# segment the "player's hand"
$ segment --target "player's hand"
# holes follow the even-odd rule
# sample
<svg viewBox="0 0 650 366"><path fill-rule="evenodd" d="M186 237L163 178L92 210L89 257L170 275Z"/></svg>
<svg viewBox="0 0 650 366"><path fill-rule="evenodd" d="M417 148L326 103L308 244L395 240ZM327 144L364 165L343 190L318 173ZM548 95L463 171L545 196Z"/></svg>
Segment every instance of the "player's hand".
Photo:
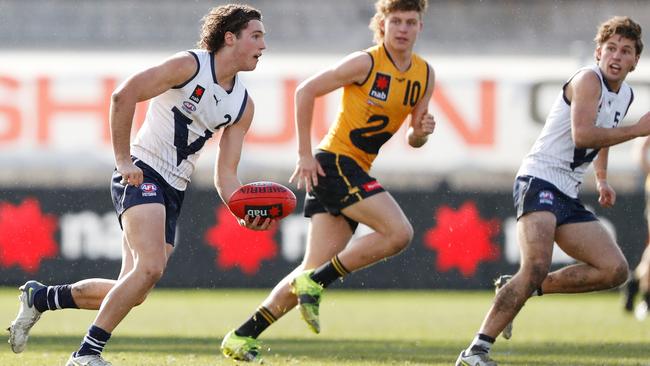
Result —
<svg viewBox="0 0 650 366"><path fill-rule="evenodd" d="M256 216L252 221L250 216L246 215L244 219L238 219L240 226L253 230L258 231L268 230L273 227L275 220L268 218L264 219L260 216Z"/></svg>
<svg viewBox="0 0 650 366"><path fill-rule="evenodd" d="M616 193L612 187L605 181L599 181L597 184L597 189L599 193L599 197L598 201L601 206L605 208L610 208L615 204L616 200Z"/></svg>
<svg viewBox="0 0 650 366"><path fill-rule="evenodd" d="M132 185L138 187L143 181L143 174L142 170L138 167L130 160L122 164L117 163L117 171L122 175L122 179L120 184L125 185Z"/></svg>
<svg viewBox="0 0 650 366"><path fill-rule="evenodd" d="M300 189L304 186L307 192L311 192L312 188L318 185L318 176L325 176L325 172L313 155L308 155L300 156L296 164L296 167L292 175L289 180L290 183L297 182L297 188Z"/></svg>
<svg viewBox="0 0 650 366"><path fill-rule="evenodd" d="M429 135L433 133L435 128L436 123L434 118L432 114L426 112L417 124L416 132L415 130L416 135L424 137Z"/></svg>

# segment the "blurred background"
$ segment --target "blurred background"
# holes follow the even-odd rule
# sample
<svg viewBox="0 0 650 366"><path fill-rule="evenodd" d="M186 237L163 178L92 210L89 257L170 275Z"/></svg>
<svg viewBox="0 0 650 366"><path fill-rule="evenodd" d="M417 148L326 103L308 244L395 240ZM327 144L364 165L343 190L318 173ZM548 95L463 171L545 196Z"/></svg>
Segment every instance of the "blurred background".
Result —
<svg viewBox="0 0 650 366"><path fill-rule="evenodd" d="M345 287L386 288L487 288L498 274L515 271L519 260L514 228L511 187L517 168L542 128L547 113L562 84L579 67L593 63L594 38L598 24L614 15L630 15L647 30L650 26L650 4L646 1L469 1L431 1L416 49L436 70L436 89L429 106L439 124L425 147L413 150L405 142L404 128L384 147L371 171L396 198L415 227L415 240L404 254L347 278ZM32 277L48 283L74 281L87 277L115 277L119 270L121 232L112 208L108 186L113 164L108 125L110 94L127 76L197 43L201 17L219 1L125 0L0 0L0 285L17 285ZM301 202L304 194L287 183L296 161L296 142L293 126L293 91L303 79L352 52L371 46L372 36L367 24L374 13L373 0L262 0L246 2L263 11L268 47L256 70L242 75L257 108L239 168L242 182L273 180L292 187ZM211 140L200 159L180 219L176 251L160 286L181 287L271 287L299 262L302 256L307 224L299 209L269 233L255 233L239 228L211 185L217 136ZM640 141L631 141L610 150L609 181L619 194L617 206L608 210L598 208L591 171L584 180L583 199L613 232L633 267L637 262L647 237L644 213L643 180L635 153ZM633 123L648 110L650 99L650 64L646 54L628 79L635 92L635 101L623 123ZM338 110L338 92L319 99L314 120L314 142L321 138ZM143 102L135 113L134 128L140 127L147 107ZM554 265L566 264L572 260L556 249Z"/></svg>

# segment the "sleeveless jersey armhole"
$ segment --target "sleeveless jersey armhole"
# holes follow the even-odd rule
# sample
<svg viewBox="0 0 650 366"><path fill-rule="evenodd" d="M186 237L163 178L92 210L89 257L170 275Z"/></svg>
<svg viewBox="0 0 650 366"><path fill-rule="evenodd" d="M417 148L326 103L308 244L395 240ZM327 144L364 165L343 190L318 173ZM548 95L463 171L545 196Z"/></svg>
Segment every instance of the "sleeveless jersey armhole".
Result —
<svg viewBox="0 0 650 366"><path fill-rule="evenodd" d="M368 73L363 81L359 83L355 82L356 85L361 86L365 84L367 82L371 75L374 68L374 60L373 55L366 51L363 51L370 57L371 61L371 65L368 71Z"/></svg>
<svg viewBox="0 0 650 366"><path fill-rule="evenodd" d="M601 82L601 96L602 94L602 87L603 81L599 74L595 71L589 68L582 68L574 73L563 85L562 88L562 95L563 99L568 106L571 106L571 103L566 96L566 88L573 79L581 72L587 70L585 71L590 71L594 73L598 78Z"/></svg>
<svg viewBox="0 0 650 366"><path fill-rule="evenodd" d="M426 95L426 93L428 90L429 84L429 80L431 69L431 67L428 62L424 61L426 66L426 82L423 94L422 95L422 96Z"/></svg>
<svg viewBox="0 0 650 366"><path fill-rule="evenodd" d="M627 111L628 113L630 107L634 100L634 93L632 88L630 86L630 100L623 116L624 119L627 114Z"/></svg>
<svg viewBox="0 0 650 366"><path fill-rule="evenodd" d="M172 87L172 89L179 89L185 86L186 85L198 75L200 67L200 63L197 54L192 51L186 51L193 56L196 62L196 69L194 73L189 79L182 83L178 85Z"/></svg>
<svg viewBox="0 0 650 366"><path fill-rule="evenodd" d="M237 116L234 123L233 124L237 123L241 118L244 112L247 105L248 99L248 94L246 89L245 88L243 101Z"/></svg>

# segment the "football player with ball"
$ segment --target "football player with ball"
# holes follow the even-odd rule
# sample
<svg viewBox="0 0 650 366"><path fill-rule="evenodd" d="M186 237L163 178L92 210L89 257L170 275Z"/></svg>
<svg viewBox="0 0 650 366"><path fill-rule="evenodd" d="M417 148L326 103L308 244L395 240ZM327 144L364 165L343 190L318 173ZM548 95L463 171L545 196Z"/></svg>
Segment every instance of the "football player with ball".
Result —
<svg viewBox="0 0 650 366"><path fill-rule="evenodd" d="M19 353L25 349L29 331L45 311L66 308L99 309L98 313L77 351L72 353L65 366L106 366L111 364L102 358L101 354L113 331L133 307L143 302L163 273L174 246L176 222L180 212L185 190L205 142L222 129L215 172L215 184L221 198L227 198L241 186L237 173L243 142L253 118L254 104L237 72L254 70L265 47L265 31L259 10L245 5L232 4L214 7L204 18L198 49L178 53L158 64L131 76L112 95L110 123L116 168L112 180L112 197L123 231L123 262L118 279L88 279L72 284L56 286L46 286L31 280L21 287L19 314L11 324L9 341L14 352ZM151 99L145 122L132 144L130 138L135 104ZM267 230L273 220L257 217L253 221L240 219L240 225L257 230Z"/></svg>
<svg viewBox="0 0 650 366"><path fill-rule="evenodd" d="M368 172L381 146L391 138L409 116L408 143L414 147L422 147L434 129L435 123L427 108L434 88L434 72L426 61L412 51L423 26L422 19L427 7L427 0L378 0L375 5L377 11L370 24L377 45L351 54L333 66L314 75L302 83L296 91L296 124L298 140L298 161L291 179L308 192L304 214L311 219L305 256L301 264L278 283L254 314L239 327L228 333L221 344L224 355L238 360L251 361L259 357L258 336L275 321L297 305L309 328L316 333L320 333L319 306L324 289L336 280L350 273L397 254L407 247L413 237L413 230L406 216L393 198ZM310 141L314 99L343 87L342 111L314 153ZM374 232L351 240L353 234L359 222L371 228Z"/></svg>

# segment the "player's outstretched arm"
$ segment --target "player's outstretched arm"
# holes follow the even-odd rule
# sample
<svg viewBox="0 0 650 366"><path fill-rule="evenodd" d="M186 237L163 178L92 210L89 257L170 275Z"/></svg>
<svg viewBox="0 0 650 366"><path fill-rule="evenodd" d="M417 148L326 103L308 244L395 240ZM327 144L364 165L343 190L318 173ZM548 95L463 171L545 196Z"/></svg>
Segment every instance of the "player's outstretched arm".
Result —
<svg viewBox="0 0 650 366"><path fill-rule="evenodd" d="M179 85L188 80L193 76L198 66L197 62L194 57L186 52L175 55L159 64L144 70L130 77L115 90L112 95L109 119L114 156L117 170L122 174L124 184L138 185L142 183L142 171L132 163L130 155L130 140L132 124L136 103L150 99L168 90L174 86Z"/></svg>
<svg viewBox="0 0 650 366"><path fill-rule="evenodd" d="M306 190L310 191L312 187L318 184L318 175L325 176L324 172L312 154L311 131L315 99L346 85L363 82L367 78L372 66L372 59L366 52L356 52L351 54L332 67L317 73L300 84L296 90L295 99L295 120L298 143L298 159L295 170L290 178L290 182L296 182L299 189L304 185Z"/></svg>
<svg viewBox="0 0 650 366"><path fill-rule="evenodd" d="M432 67L428 65L430 71L427 85L427 89L423 97L415 107L411 114L410 124L407 135L409 145L413 147L422 147L427 141L429 135L433 133L436 124L433 115L428 112L428 106L432 96L435 85L435 73Z"/></svg>

